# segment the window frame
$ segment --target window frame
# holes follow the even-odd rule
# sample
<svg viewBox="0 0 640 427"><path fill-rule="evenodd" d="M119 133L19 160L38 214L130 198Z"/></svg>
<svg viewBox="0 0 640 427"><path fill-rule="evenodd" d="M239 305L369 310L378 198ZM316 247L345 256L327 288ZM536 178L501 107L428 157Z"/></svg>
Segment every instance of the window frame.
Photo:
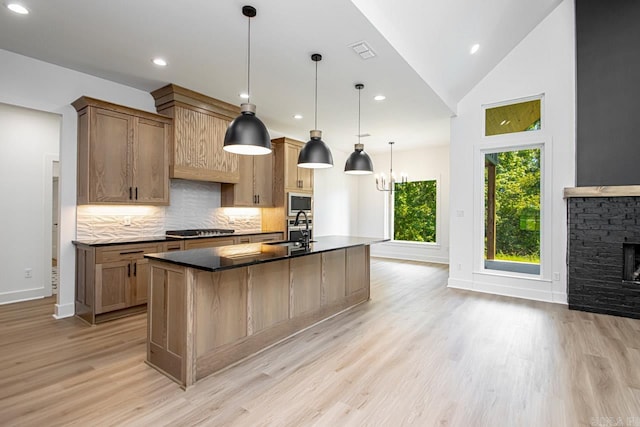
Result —
<svg viewBox="0 0 640 427"><path fill-rule="evenodd" d="M394 227L395 211L395 192L389 192L388 204L389 220L388 226L390 243L409 246L427 246L433 248L439 248L441 239L441 225L442 221L441 206L441 176L439 175L435 177L431 176L424 178L410 180L407 182L430 181L435 181L436 189L436 237L435 242L422 242L406 240L394 240L395 231Z"/></svg>

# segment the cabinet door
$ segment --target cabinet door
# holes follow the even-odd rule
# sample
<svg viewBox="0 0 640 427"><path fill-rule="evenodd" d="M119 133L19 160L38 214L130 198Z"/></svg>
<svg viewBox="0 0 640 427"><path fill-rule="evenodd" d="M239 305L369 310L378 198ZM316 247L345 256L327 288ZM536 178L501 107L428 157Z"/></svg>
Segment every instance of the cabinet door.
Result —
<svg viewBox="0 0 640 427"><path fill-rule="evenodd" d="M89 202L129 203L130 189L132 185L130 173L130 146L133 131L132 116L98 108L92 108L90 116L89 155Z"/></svg>
<svg viewBox="0 0 640 427"><path fill-rule="evenodd" d="M297 146L289 144L285 144L284 151L285 149L284 161L285 159L284 170L285 188L292 189L299 189L300 185L298 175L298 171L297 162L300 149Z"/></svg>
<svg viewBox="0 0 640 427"><path fill-rule="evenodd" d="M254 192L257 197L256 205L267 207L273 206L273 157L272 153L267 155L255 156L253 158L253 180Z"/></svg>
<svg viewBox="0 0 640 427"><path fill-rule="evenodd" d="M148 284L149 282L150 265L147 259L140 259L131 261L132 267L132 273L130 291L130 307L147 303Z"/></svg>
<svg viewBox="0 0 640 427"><path fill-rule="evenodd" d="M297 168L298 174L298 179L300 183L300 190L306 191L313 192L313 169L301 168Z"/></svg>
<svg viewBox="0 0 640 427"><path fill-rule="evenodd" d="M240 181L234 185L234 195L233 206L245 206L250 207L254 206L255 201L255 197L253 181L254 180L253 165L254 161L253 156L240 155L239 158Z"/></svg>
<svg viewBox="0 0 640 427"><path fill-rule="evenodd" d="M169 126L164 123L141 118L134 118L135 127L132 159L133 199L136 203L145 204L169 204L169 177L168 152Z"/></svg>
<svg viewBox="0 0 640 427"><path fill-rule="evenodd" d="M117 262L96 265L96 277L95 296L96 300L95 309L95 313L98 314L120 309L128 307L129 297L129 277L131 273L131 266L129 261L121 261Z"/></svg>

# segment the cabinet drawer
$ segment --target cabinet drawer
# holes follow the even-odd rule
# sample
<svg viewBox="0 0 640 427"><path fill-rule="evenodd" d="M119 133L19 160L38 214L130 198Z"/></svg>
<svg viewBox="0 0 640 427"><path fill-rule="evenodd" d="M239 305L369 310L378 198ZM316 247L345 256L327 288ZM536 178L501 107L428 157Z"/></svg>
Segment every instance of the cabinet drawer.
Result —
<svg viewBox="0 0 640 427"><path fill-rule="evenodd" d="M256 243L274 241L283 240L282 233L270 233L272 234L267 234L255 235L250 238L251 243Z"/></svg>
<svg viewBox="0 0 640 427"><path fill-rule="evenodd" d="M201 248L206 248L222 246L232 245L236 244L234 236L229 238L217 238L201 239L189 240L185 242L184 246L185 250Z"/></svg>
<svg viewBox="0 0 640 427"><path fill-rule="evenodd" d="M145 253L153 253L162 252L162 244L137 244L133 245L122 245L100 248L96 249L96 262L97 264L101 263L123 261L135 259L142 259Z"/></svg>
<svg viewBox="0 0 640 427"><path fill-rule="evenodd" d="M170 241L163 243L163 247L162 251L164 252L179 251L184 250L184 242L180 241Z"/></svg>

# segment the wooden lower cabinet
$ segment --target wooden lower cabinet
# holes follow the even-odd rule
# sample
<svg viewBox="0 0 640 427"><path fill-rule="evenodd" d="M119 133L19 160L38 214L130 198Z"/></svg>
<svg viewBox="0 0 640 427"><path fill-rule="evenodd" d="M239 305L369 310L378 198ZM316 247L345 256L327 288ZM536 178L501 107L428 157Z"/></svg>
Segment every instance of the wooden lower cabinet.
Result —
<svg viewBox="0 0 640 427"><path fill-rule="evenodd" d="M146 309L150 267L149 261L143 258L145 253L164 252L164 243L151 244L145 243L95 247L80 244L76 245L76 315L93 324L141 312Z"/></svg>
<svg viewBox="0 0 640 427"><path fill-rule="evenodd" d="M369 245L336 250L214 272L209 272L152 259L148 328L147 362L185 387L192 385L198 380L228 366L310 326L369 299Z"/></svg>

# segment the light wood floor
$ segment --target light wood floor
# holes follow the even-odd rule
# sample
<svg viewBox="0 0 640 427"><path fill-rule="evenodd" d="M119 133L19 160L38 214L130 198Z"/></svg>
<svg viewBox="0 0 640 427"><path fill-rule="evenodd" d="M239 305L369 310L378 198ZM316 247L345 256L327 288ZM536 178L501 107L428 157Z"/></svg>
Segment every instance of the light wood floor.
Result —
<svg viewBox="0 0 640 427"><path fill-rule="evenodd" d="M53 320L51 299L0 306L0 425L30 426L71 425L95 426L112 425L302 426L311 425L344 426L378 425L457 426L640 426L640 321L572 311L563 306L446 289L447 267L376 259L372 262L372 300L228 370L205 379L184 393L176 384L143 363L145 356L145 315L90 327L76 319Z"/></svg>

